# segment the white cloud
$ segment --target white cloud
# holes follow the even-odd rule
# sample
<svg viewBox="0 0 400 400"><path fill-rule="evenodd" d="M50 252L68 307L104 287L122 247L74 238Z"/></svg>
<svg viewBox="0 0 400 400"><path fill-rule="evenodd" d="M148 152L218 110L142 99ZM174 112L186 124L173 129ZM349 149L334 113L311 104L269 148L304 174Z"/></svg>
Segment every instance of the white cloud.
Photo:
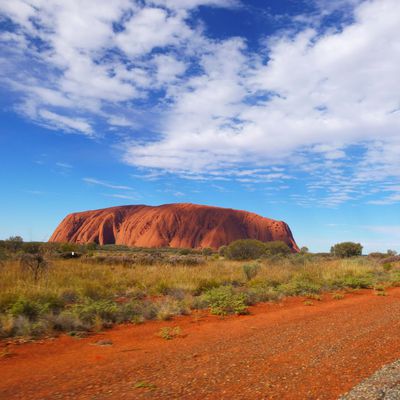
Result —
<svg viewBox="0 0 400 400"><path fill-rule="evenodd" d="M74 131L82 133L91 136L93 132L91 126L86 120L82 119L76 119L68 117L46 110L39 110L39 115L44 121L50 123L53 127L61 129L65 131Z"/></svg>
<svg viewBox="0 0 400 400"><path fill-rule="evenodd" d="M150 52L153 48L160 47L164 47L170 45L176 45L187 39L191 36L192 31L184 22L185 13L181 13L170 15L168 11L161 8L150 8L140 9L126 24L124 31L116 35L116 43L128 56L139 56Z"/></svg>
<svg viewBox="0 0 400 400"><path fill-rule="evenodd" d="M142 143L133 142L123 158L127 163L152 168L158 167L177 172L186 171L208 173L219 170L222 176L234 165L270 165L282 163L305 171L310 161L315 158L315 170L309 172L319 181L328 170L332 178L322 187L329 192L322 204L332 206L358 198L353 190L363 191L365 183L399 176L400 123L399 102L400 82L398 78L400 59L400 48L398 40L400 32L400 3L395 0L376 0L360 4L355 10L353 22L339 31L329 30L323 33L314 29L306 29L295 35L282 33L271 38L263 52L249 55L243 40L233 39L210 45L198 63L205 73L190 78L177 90L175 103L164 123L162 138L155 141ZM350 160L347 154L349 147L356 145L366 150L362 159ZM389 198L391 202L400 200L396 195ZM341 188L334 193L332 187ZM321 155L326 161L318 160Z"/></svg>
<svg viewBox="0 0 400 400"><path fill-rule="evenodd" d="M112 189L121 190L133 190L131 187L122 185L118 185L112 184L108 182L92 178L83 178L83 181L89 184L102 186L105 187Z"/></svg>
<svg viewBox="0 0 400 400"><path fill-rule="evenodd" d="M67 163L61 162L56 162L56 165L59 167L68 169L72 169L73 167L73 166Z"/></svg>
<svg viewBox="0 0 400 400"><path fill-rule="evenodd" d="M104 194L104 196L109 197L120 199L135 200L139 199L138 198L138 197L130 195L118 194Z"/></svg>
<svg viewBox="0 0 400 400"><path fill-rule="evenodd" d="M89 113L108 119L114 126L127 126L110 117L110 113L119 112L126 107L126 102L144 98L153 90L157 90L159 86L174 82L186 69L185 62L177 59L173 52L188 45L190 38L194 47L203 35L186 22L191 9L203 4L226 6L233 5L232 1L214 0L167 2L126 0L104 1L52 0L15 0L0 3L0 17L10 18L17 27L14 31L2 32L0 42L4 51L0 61L2 68L0 80L22 95L21 103L15 108L30 118L40 123L43 116L58 129L65 128L83 132L95 131L93 126L82 128L82 115ZM62 114L69 119L71 112L78 114L78 125L69 120L62 121ZM162 49L166 54L154 55L150 52L156 48Z"/></svg>
<svg viewBox="0 0 400 400"><path fill-rule="evenodd" d="M197 21L190 20L191 11L202 5L234 8L238 2L226 0L188 0L106 1L16 0L0 3L0 11L18 25L18 29L0 37L5 48L0 79L22 95L18 109L30 118L58 129L94 136L96 116L105 121L114 129L124 127L137 133L142 128L137 117L142 114L145 128L150 120L157 128L154 135L124 143L122 158L125 163L150 170L151 178L160 169L191 179L240 180L250 183L293 179L293 170L308 176L310 195L298 200L305 204L322 190L325 194L322 204L332 206L359 198L357 192L374 193L375 188L368 186L370 182L382 183L389 179L400 181L400 134L400 82L398 78L400 61L400 2L396 0L341 0L337 2L318 0L320 15L302 19L301 31L281 31L269 37L257 53L249 49L244 38L210 39ZM327 14L339 10L353 15L344 25L324 30L318 24ZM375 205L399 201L398 191L386 192L386 198L369 200ZM255 171L285 165L284 171ZM351 157L353 146L359 148L360 156ZM254 171L249 175L239 173L246 170Z"/></svg>

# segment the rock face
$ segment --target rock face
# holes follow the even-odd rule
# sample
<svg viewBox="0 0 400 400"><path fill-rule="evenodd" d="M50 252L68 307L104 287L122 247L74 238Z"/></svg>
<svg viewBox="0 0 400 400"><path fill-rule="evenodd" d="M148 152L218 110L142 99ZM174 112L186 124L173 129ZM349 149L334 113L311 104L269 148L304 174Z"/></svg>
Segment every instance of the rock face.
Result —
<svg viewBox="0 0 400 400"><path fill-rule="evenodd" d="M67 215L54 232L49 241L54 242L61 242L111 244L146 247L203 248L209 247L216 249L235 240L248 238L255 239L265 242L276 240L282 240L295 252L299 250L294 240L289 227L286 223L262 217L256 214L244 211L215 207L183 203L154 206L136 205L115 207L97 210L74 213Z"/></svg>

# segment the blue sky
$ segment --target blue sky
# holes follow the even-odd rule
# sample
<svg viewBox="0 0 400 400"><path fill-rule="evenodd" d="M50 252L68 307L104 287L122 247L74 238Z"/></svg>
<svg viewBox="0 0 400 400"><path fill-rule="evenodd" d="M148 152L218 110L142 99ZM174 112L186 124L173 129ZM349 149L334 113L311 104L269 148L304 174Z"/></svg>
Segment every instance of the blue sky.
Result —
<svg viewBox="0 0 400 400"><path fill-rule="evenodd" d="M63 217L71 212L125 204L159 204L175 202L190 202L249 210L267 217L287 221L299 245L305 245L314 251L328 251L332 244L347 240L362 242L366 252L400 248L400 2L396 0L140 0L91 1L33 0L14 0L0 3L0 149L2 194L0 198L0 238L18 234L26 240L46 240Z"/></svg>

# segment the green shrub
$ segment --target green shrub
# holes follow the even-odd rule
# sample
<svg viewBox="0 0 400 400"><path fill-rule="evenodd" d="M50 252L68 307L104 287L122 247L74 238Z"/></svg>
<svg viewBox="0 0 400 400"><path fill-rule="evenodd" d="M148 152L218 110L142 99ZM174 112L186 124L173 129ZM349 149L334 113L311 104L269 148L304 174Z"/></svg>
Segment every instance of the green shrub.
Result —
<svg viewBox="0 0 400 400"><path fill-rule="evenodd" d="M234 260L247 260L260 258L265 252L265 243L257 240L251 239L241 239L233 242L228 245L225 253L227 258Z"/></svg>
<svg viewBox="0 0 400 400"><path fill-rule="evenodd" d="M265 254L268 256L285 256L291 254L291 250L290 249L286 243L282 241L272 241L264 244L265 250Z"/></svg>
<svg viewBox="0 0 400 400"><path fill-rule="evenodd" d="M323 289L320 283L313 281L296 277L289 282L288 283L279 285L278 290L280 292L287 295L305 295L313 293L317 294Z"/></svg>
<svg viewBox="0 0 400 400"><path fill-rule="evenodd" d="M37 302L30 300L22 298L19 298L11 307L9 311L11 315L15 317L22 316L26 317L30 320L34 320L39 315L40 311L40 306Z"/></svg>
<svg viewBox="0 0 400 400"><path fill-rule="evenodd" d="M213 250L210 248L203 248L201 253L203 254L201 255L208 256L209 256L213 254Z"/></svg>
<svg viewBox="0 0 400 400"><path fill-rule="evenodd" d="M245 276L248 281L256 277L260 269L260 268L259 264L244 264L242 268Z"/></svg>
<svg viewBox="0 0 400 400"><path fill-rule="evenodd" d="M245 293L235 293L234 289L230 286L222 286L210 290L205 294L205 298L210 308L211 313L216 315L241 314L248 314L247 305L247 301Z"/></svg>
<svg viewBox="0 0 400 400"><path fill-rule="evenodd" d="M214 279L201 279L198 283L196 288L193 294L197 296L213 288L219 287L221 283Z"/></svg>
<svg viewBox="0 0 400 400"><path fill-rule="evenodd" d="M346 275L340 282L342 287L347 287L355 289L366 288L371 288L374 284L374 280L372 276L366 275L357 275L349 274L351 275Z"/></svg>
<svg viewBox="0 0 400 400"><path fill-rule="evenodd" d="M158 335L162 338L166 340L171 340L177 337L181 336L181 330L179 326L175 327L165 327L161 328L159 333Z"/></svg>
<svg viewBox="0 0 400 400"><path fill-rule="evenodd" d="M335 244L335 245L331 247L331 254L332 254L337 257L345 258L357 256L361 256L363 247L360 243L348 242L343 242L341 243Z"/></svg>
<svg viewBox="0 0 400 400"><path fill-rule="evenodd" d="M382 266L382 268L385 269L383 270L387 272L391 270L392 270L393 266L391 263L384 263Z"/></svg>
<svg viewBox="0 0 400 400"><path fill-rule="evenodd" d="M229 248L225 245L224 245L220 247L219 246L218 253L221 257L225 257L226 256L227 248Z"/></svg>
<svg viewBox="0 0 400 400"><path fill-rule="evenodd" d="M99 317L103 320L107 322L116 322L118 319L119 312L117 304L111 301L107 300L101 300L95 301L91 299L87 299L84 303L74 305L70 310L76 315L84 322L90 323L94 323L96 317Z"/></svg>

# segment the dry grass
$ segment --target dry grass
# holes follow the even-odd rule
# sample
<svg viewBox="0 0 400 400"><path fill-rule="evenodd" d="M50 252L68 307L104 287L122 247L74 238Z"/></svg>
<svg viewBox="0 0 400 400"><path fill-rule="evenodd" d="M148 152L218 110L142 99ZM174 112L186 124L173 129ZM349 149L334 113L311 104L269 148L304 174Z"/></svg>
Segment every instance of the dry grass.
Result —
<svg viewBox="0 0 400 400"><path fill-rule="evenodd" d="M192 266L160 264L154 265L113 265L89 263L84 260L52 260L46 271L37 279L21 269L16 261L6 261L0 269L0 336L39 336L60 331L98 330L119 322L141 322L147 319L158 318L166 321L174 315L189 313L192 308L212 307L210 300L216 296L207 296L209 291L222 286L232 287L232 296L242 299L246 305L259 301L273 300L288 295L305 295L315 299L321 291L333 291L346 288L373 287L384 284L399 284L400 272L395 266L389 270L373 260L363 258L328 260L311 257L293 256L273 261L268 259L255 261L254 273L250 277L248 263L230 261L208 259L206 263Z"/></svg>

